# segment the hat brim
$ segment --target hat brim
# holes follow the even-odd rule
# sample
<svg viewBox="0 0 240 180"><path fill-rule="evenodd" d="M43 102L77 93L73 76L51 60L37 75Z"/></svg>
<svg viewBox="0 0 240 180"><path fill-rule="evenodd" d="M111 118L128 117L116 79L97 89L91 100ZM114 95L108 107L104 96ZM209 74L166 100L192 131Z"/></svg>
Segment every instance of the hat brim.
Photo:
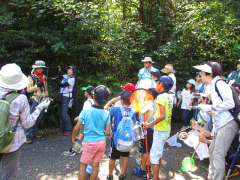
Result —
<svg viewBox="0 0 240 180"><path fill-rule="evenodd" d="M16 90L21 90L25 88L29 83L29 79L23 74L22 80L15 84L11 84L11 85L3 83L1 80L0 78L0 86L4 88Z"/></svg>
<svg viewBox="0 0 240 180"><path fill-rule="evenodd" d="M48 68L45 66L40 66L32 65L33 70L34 69L39 68Z"/></svg>
<svg viewBox="0 0 240 180"><path fill-rule="evenodd" d="M154 63L153 61L145 60L140 60L143 62L147 62Z"/></svg>
<svg viewBox="0 0 240 180"><path fill-rule="evenodd" d="M173 70L168 68L165 68L161 70L161 72L166 73L172 72L173 73L177 73Z"/></svg>
<svg viewBox="0 0 240 180"><path fill-rule="evenodd" d="M192 66L197 69L208 73L212 73L211 67L205 64L204 65Z"/></svg>

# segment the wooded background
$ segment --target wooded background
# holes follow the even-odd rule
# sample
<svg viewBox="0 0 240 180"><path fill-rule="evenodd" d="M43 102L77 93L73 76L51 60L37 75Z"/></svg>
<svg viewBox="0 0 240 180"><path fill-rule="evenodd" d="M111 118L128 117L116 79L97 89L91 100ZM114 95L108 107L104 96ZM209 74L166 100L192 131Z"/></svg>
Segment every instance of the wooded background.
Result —
<svg viewBox="0 0 240 180"><path fill-rule="evenodd" d="M102 84L106 85L113 93L111 97L116 96L116 92L124 90L119 86L130 82L135 84L138 79L137 74L139 69L143 67L141 60L146 56L150 56L155 62L154 66L160 70L168 63L172 64L176 72L178 90L182 90L185 86L188 79L195 78L196 70L191 66L210 60L217 61L222 64L225 78L232 71L236 69L235 61L240 59L240 0L210 0L206 1L196 0L81 0L0 0L0 66L9 63L14 62L21 66L24 73L28 75L35 60L44 60L48 66L62 66L62 73L66 73L65 67L72 64L78 66L79 96L79 108L70 110L72 118L80 112L85 98L80 88L89 85L96 86ZM44 117L41 123L43 127L58 127L57 103L53 102L50 106L48 112ZM49 80L49 89L52 96L60 89ZM180 108L174 108L173 120L180 120Z"/></svg>

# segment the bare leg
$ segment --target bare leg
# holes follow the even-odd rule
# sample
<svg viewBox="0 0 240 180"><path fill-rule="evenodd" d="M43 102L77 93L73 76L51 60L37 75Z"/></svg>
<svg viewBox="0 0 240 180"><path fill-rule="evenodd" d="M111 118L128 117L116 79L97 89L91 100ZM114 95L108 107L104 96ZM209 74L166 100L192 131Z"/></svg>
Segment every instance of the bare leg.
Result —
<svg viewBox="0 0 240 180"><path fill-rule="evenodd" d="M142 153L141 169L143 170L146 170L147 158L147 153Z"/></svg>
<svg viewBox="0 0 240 180"><path fill-rule="evenodd" d="M113 171L115 167L115 164L116 160L114 159L110 159L109 164L109 175L113 176L111 175L113 175Z"/></svg>
<svg viewBox="0 0 240 180"><path fill-rule="evenodd" d="M92 162L92 173L90 179L91 180L96 180L98 176L98 174L99 162Z"/></svg>
<svg viewBox="0 0 240 180"><path fill-rule="evenodd" d="M153 180L158 180L159 172L160 172L161 162L161 157L159 160L159 164L152 164L153 178Z"/></svg>
<svg viewBox="0 0 240 180"><path fill-rule="evenodd" d="M120 174L123 175L124 175L125 172L128 164L129 157L122 157L122 165Z"/></svg>
<svg viewBox="0 0 240 180"><path fill-rule="evenodd" d="M85 164L81 163L80 166L79 172L79 176L78 180L85 180L86 172L87 164Z"/></svg>

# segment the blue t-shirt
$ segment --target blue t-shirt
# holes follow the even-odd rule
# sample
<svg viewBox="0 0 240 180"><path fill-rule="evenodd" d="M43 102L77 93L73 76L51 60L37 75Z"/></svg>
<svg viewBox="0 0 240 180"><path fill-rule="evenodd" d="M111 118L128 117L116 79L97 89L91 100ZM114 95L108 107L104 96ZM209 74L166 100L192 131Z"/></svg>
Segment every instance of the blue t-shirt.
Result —
<svg viewBox="0 0 240 180"><path fill-rule="evenodd" d="M142 79L146 78L150 78L151 76L150 70L151 71L159 71L159 70L153 67L152 67L149 69L143 68L139 70L138 77Z"/></svg>
<svg viewBox="0 0 240 180"><path fill-rule="evenodd" d="M117 127L119 123L122 119L123 118L120 107L115 107L110 111L110 115L114 117L114 124L112 130L113 135L114 135L117 129ZM136 123L135 111L133 114L133 117L129 117L132 118L133 122ZM123 107L125 111L129 111L128 112L132 111L131 108L125 107Z"/></svg>
<svg viewBox="0 0 240 180"><path fill-rule="evenodd" d="M84 137L83 141L86 142L95 142L106 139L105 132L105 126L109 124L110 124L110 117L109 117L107 112L103 109L103 106L92 105L92 107L88 110L82 110L82 111L79 116L79 121L84 121L85 130L84 131Z"/></svg>
<svg viewBox="0 0 240 180"><path fill-rule="evenodd" d="M154 111L152 116L149 120L148 123L150 123L154 120L153 119L155 112L156 107L156 103L153 104L153 109ZM144 118L143 114L141 114L140 119L140 124L144 122ZM145 113L145 119L147 117L147 113ZM149 127L154 130L154 126Z"/></svg>

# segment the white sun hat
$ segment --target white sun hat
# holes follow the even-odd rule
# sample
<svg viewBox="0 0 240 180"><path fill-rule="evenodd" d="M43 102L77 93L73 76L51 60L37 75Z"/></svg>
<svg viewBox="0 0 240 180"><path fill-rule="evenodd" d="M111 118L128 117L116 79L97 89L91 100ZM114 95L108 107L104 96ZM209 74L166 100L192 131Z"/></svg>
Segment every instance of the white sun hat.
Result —
<svg viewBox="0 0 240 180"><path fill-rule="evenodd" d="M28 85L29 81L27 77L22 73L21 69L17 64L13 63L9 64L7 64L2 67L0 73L0 87L6 88L8 89L19 90L23 89Z"/></svg>
<svg viewBox="0 0 240 180"><path fill-rule="evenodd" d="M212 69L209 65L205 64L204 65L192 66L197 69L208 73L212 73Z"/></svg>
<svg viewBox="0 0 240 180"><path fill-rule="evenodd" d="M45 66L45 62L41 60L36 60L34 65L32 65L33 70L34 69L39 68L48 68Z"/></svg>
<svg viewBox="0 0 240 180"><path fill-rule="evenodd" d="M155 63L153 62L151 57L146 57L141 61L144 62L148 62Z"/></svg>

